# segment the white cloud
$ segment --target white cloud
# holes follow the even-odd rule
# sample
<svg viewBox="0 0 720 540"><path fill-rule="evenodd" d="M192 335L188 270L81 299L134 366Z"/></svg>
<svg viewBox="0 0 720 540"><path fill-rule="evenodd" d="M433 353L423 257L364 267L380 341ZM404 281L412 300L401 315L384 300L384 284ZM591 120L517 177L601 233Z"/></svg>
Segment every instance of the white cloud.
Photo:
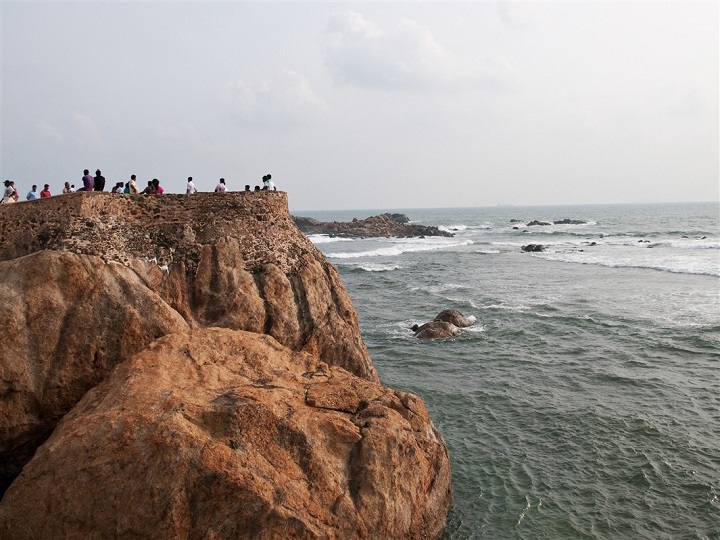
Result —
<svg viewBox="0 0 720 540"><path fill-rule="evenodd" d="M323 32L323 43L326 49L326 64L336 83L387 89L407 89L422 90L442 88L458 83L464 78L458 62L437 41L430 29L411 20L403 19L390 31L385 31L373 22L354 12L349 12L331 18Z"/></svg>
<svg viewBox="0 0 720 540"><path fill-rule="evenodd" d="M283 68L273 79L262 79L252 83L242 80L236 81L228 85L224 90L222 99L233 115L241 124L256 127L271 127L279 125L287 127L306 123L310 116L327 109L326 102L316 94L307 78L293 70Z"/></svg>
<svg viewBox="0 0 720 540"><path fill-rule="evenodd" d="M57 128L47 122L43 121L38 125L38 130L43 134L49 137L58 141L62 140L63 136Z"/></svg>
<svg viewBox="0 0 720 540"><path fill-rule="evenodd" d="M102 142L102 137L100 131L93 120L90 116L76 111L73 116L74 123L79 127L83 134L93 142L98 144Z"/></svg>

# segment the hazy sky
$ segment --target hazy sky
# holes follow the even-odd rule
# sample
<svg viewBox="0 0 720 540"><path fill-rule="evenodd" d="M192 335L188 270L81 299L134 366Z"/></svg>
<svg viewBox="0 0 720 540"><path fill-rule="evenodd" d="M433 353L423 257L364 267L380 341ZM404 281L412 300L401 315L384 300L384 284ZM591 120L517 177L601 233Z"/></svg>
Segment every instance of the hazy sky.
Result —
<svg viewBox="0 0 720 540"><path fill-rule="evenodd" d="M142 182L157 177L170 192L184 192L187 176L193 176L200 191L211 191L222 176L232 190L261 183L261 176L271 172L278 188L288 192L291 210L352 209L719 200L719 52L720 16L717 2L691 3L604 2L526 3L42 3L2 1L2 178L14 179L24 195L31 185L49 183L56 193L67 179L79 186L83 168L102 170L110 185L136 174Z"/></svg>

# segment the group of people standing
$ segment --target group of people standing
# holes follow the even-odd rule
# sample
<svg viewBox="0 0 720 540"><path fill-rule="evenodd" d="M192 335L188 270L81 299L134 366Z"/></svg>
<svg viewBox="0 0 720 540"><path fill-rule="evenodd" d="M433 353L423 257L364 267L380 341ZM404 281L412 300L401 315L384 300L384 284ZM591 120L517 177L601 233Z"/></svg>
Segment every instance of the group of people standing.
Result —
<svg viewBox="0 0 720 540"><path fill-rule="evenodd" d="M18 202L19 198L19 193L13 182L15 181L5 180L4 183L5 188L2 199L0 199L0 204L9 204ZM31 189L26 196L26 200L34 200L34 199L50 197L49 184L45 184L43 190L39 192L37 190L37 185L33 185Z"/></svg>
<svg viewBox="0 0 720 540"><path fill-rule="evenodd" d="M157 178L148 182L146 187L141 191L137 184L136 175L131 175L130 182L117 182L111 190L112 193L137 194L163 194L164 190ZM75 185L65 181L62 193L66 194L78 191L105 191L106 180L99 168L93 177L86 168L81 180L82 186L76 190ZM4 180L5 191L0 204L14 203L18 201L19 194L12 180ZM26 196L26 200L32 200L51 196L49 184L45 184L43 190L38 193L37 186L33 185L31 190ZM255 186L255 191L276 191L271 174L262 177L263 187ZM186 193L191 194L198 192L192 177L188 177ZM214 191L220 193L227 191L225 179L221 178ZM245 191L250 191L250 185L245 185Z"/></svg>
<svg viewBox="0 0 720 540"><path fill-rule="evenodd" d="M272 176L268 174L262 177L263 183L262 191L275 191L277 190L272 180ZM193 194L198 191L192 177L188 177L186 191L187 194ZM216 193L220 192L224 192L227 190L225 180L224 178L220 178L219 182L214 190ZM250 191L250 185L245 185L245 192ZM261 191L260 187L256 185L255 187L255 191Z"/></svg>

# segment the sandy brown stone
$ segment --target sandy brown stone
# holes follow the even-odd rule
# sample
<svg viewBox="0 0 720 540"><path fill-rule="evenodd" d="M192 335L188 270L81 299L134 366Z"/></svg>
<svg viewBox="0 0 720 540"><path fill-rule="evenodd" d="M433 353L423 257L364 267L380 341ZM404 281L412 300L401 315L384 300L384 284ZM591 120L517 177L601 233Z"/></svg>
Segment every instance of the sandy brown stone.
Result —
<svg viewBox="0 0 720 540"><path fill-rule="evenodd" d="M337 273L288 218L285 194L265 194L249 197L243 194L152 197L128 197L105 193L87 193L0 207L0 324L7 330L0 334L0 394L5 404L0 411L0 495L63 415L122 358L145 347L151 340L184 327L217 326L269 334L293 350L303 350L370 380L379 380L361 337L356 313Z"/></svg>
<svg viewBox="0 0 720 540"><path fill-rule="evenodd" d="M109 378L89 392L64 419L7 492L0 506L0 537L7 539L82 538L435 538L441 533L450 501L450 472L445 446L420 399L407 393L396 392L327 364L306 353L290 351L269 336L223 329L196 329L163 337L115 369Z"/></svg>
<svg viewBox="0 0 720 540"><path fill-rule="evenodd" d="M13 260L0 262L0 402L0 487L3 491L50 433L58 421L87 391L105 378L113 367L161 336L188 328L186 321L143 283L133 271L120 264L106 264L96 257L54 252L41 252Z"/></svg>
<svg viewBox="0 0 720 540"><path fill-rule="evenodd" d="M434 538L441 532L450 502L450 478L446 448L419 398L382 387L362 340L356 313L337 272L291 221L284 192L256 194L198 194L191 196L127 196L104 193L81 193L0 207L0 420L0 494L13 481L0 504L0 538Z"/></svg>
<svg viewBox="0 0 720 540"><path fill-rule="evenodd" d="M335 270L293 222L287 207L287 193L277 192L144 196L121 195L102 192L83 192L0 207L0 262L44 250L63 251L100 257L105 261L119 262L132 268L149 288L156 292L192 326L218 326L271 334L286 346L311 352L328 363L341 365L353 373L377 381L377 375L361 338L356 312ZM290 286L280 290L270 286L266 294L261 288L270 281L262 276L266 270L272 272L275 283L281 272ZM295 314L297 326L276 320L277 313Z"/></svg>

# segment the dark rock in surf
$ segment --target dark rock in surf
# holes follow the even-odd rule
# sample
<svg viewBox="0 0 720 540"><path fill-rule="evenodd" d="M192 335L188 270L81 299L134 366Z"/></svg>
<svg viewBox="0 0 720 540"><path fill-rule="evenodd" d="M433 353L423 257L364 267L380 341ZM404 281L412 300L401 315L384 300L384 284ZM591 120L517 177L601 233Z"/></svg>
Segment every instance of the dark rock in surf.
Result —
<svg viewBox="0 0 720 540"><path fill-rule="evenodd" d="M327 234L332 236L358 238L381 237L419 237L434 236L453 237L453 234L433 226L426 226L408 223L409 219L403 214L392 214L386 213L381 215L369 217L365 219L353 218L352 222L321 222L312 218L291 216L295 223L304 234Z"/></svg>
<svg viewBox="0 0 720 540"><path fill-rule="evenodd" d="M553 221L553 224L586 224L586 221L571 219L566 218L562 220L557 220Z"/></svg>
<svg viewBox="0 0 720 540"><path fill-rule="evenodd" d="M415 325L411 328L415 332L414 337L421 339L444 339L458 335L459 329L452 323L444 321L432 321L419 326Z"/></svg>
<svg viewBox="0 0 720 540"><path fill-rule="evenodd" d="M546 221L542 221L534 220L526 224L528 227L533 226L548 226L553 224L551 223Z"/></svg>
<svg viewBox="0 0 720 540"><path fill-rule="evenodd" d="M459 328L467 327L473 325L477 319L474 316L466 317L460 311L453 309L447 309L442 311L435 317L434 321L444 321L452 324Z"/></svg>
<svg viewBox="0 0 720 540"><path fill-rule="evenodd" d="M545 249L543 245L539 244L527 244L529 245L521 246L521 250L524 252L543 252Z"/></svg>

